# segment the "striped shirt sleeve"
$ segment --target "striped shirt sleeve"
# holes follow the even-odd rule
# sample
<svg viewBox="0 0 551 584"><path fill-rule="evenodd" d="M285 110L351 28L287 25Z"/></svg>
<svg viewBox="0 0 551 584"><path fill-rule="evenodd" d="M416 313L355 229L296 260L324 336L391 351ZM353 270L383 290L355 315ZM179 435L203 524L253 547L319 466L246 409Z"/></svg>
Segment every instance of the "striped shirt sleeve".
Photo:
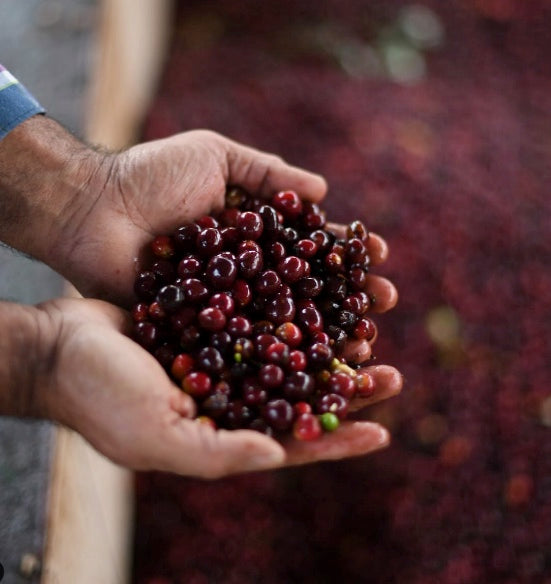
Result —
<svg viewBox="0 0 551 584"><path fill-rule="evenodd" d="M17 79L6 69L0 64L0 140L4 137L14 128L19 124L32 116L45 113L44 109L39 103Z"/></svg>

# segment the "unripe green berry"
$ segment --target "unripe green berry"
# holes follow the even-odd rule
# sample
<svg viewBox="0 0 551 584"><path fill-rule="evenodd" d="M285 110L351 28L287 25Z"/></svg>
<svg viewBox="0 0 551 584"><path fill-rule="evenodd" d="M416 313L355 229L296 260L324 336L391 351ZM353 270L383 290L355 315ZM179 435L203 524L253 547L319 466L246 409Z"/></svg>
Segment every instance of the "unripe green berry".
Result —
<svg viewBox="0 0 551 584"><path fill-rule="evenodd" d="M340 425L339 419L334 413L330 412L325 412L319 416L320 422L324 431L331 432L335 431Z"/></svg>

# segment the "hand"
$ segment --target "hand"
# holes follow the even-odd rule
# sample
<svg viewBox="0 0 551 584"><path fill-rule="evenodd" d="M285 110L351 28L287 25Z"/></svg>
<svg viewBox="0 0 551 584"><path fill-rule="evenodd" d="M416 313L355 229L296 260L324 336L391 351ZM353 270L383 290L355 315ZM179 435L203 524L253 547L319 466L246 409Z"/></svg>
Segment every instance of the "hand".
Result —
<svg viewBox="0 0 551 584"><path fill-rule="evenodd" d="M83 435L93 446L116 463L136 469L159 470L200 477L214 478L237 473L365 454L386 446L389 439L387 431L377 424L369 422L347 422L337 432L325 434L320 440L312 442L287 441L284 446L264 435L250 430L226 431L213 429L192 419L195 409L192 399L170 382L165 372L153 357L126 336L130 322L125 312L105 302L93 300L63 299L39 305L42 341L50 344L47 353L51 355L51 368L39 375L35 403L41 404L42 411L38 413L71 427ZM371 369L376 387L371 403L400 391L401 377L392 367L379 366Z"/></svg>
<svg viewBox="0 0 551 584"><path fill-rule="evenodd" d="M294 189L306 199L319 202L326 193L326 184L322 177L288 165L279 158L241 145L210 131L192 131L161 140L138 145L123 153L107 157L87 182L87 189L70 208L57 239L54 261L57 267L84 295L107 299L126 306L132 301L133 283L145 249L154 236L173 231L176 227L222 208L227 184L238 185L249 191L268 197L281 189Z"/></svg>

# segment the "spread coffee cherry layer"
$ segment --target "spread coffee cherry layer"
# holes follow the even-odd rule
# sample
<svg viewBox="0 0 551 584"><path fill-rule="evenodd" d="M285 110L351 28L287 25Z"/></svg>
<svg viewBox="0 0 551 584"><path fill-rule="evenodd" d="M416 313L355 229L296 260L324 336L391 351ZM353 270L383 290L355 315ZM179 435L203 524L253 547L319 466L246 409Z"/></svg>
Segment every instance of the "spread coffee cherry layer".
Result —
<svg viewBox="0 0 551 584"><path fill-rule="evenodd" d="M279 192L268 201L254 197L237 188L227 191L225 209L217 216L206 216L177 229L173 234L156 236L151 246L155 259L149 269L138 273L134 287L138 302L133 306L134 338L158 359L172 379L197 402L197 420L222 429L248 428L279 437L290 433L300 440L312 440L337 428L346 417L351 399L373 393L373 380L342 357L347 340L373 340L377 329L367 314L373 300L364 290L370 265L367 228L359 221L350 223L342 240L326 229L326 216L317 204L302 201L294 191Z"/></svg>

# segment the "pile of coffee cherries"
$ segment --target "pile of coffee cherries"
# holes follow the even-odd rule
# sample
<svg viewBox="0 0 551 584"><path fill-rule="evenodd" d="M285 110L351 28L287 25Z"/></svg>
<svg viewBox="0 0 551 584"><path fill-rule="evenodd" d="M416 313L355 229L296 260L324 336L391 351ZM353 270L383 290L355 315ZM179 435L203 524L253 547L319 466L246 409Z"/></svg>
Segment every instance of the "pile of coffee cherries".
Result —
<svg viewBox="0 0 551 584"><path fill-rule="evenodd" d="M326 216L317 204L301 200L294 191L279 191L269 202L235 188L227 190L225 209L216 216L206 216L178 228L173 234L157 236L151 244L156 259L149 269L138 273L134 288L138 301L132 309L135 340L153 354L175 382L197 402L197 420L217 428L256 430L278 438L292 433L299 440L315 440L325 431L334 431L347 415L352 398L371 396L375 384L368 373L358 371L359 365L345 362L343 351L347 339L372 340L376 332L374 322L366 316L374 300L365 290L370 261L368 250L369 233L359 220L347 226L345 238L339 238L326 228Z"/></svg>

